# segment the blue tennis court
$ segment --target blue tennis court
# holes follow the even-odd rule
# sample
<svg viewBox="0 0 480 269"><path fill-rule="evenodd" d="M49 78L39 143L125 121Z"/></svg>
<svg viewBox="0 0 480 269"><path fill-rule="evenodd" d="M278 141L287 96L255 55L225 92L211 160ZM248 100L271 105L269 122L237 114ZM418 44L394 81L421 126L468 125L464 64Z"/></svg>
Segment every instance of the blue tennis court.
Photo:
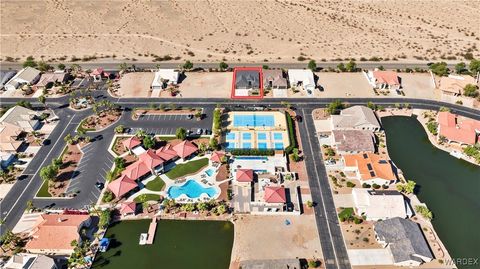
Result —
<svg viewBox="0 0 480 269"><path fill-rule="evenodd" d="M283 140L283 137L282 133L274 133L274 140Z"/></svg>
<svg viewBox="0 0 480 269"><path fill-rule="evenodd" d="M261 115L251 114L249 115L234 115L233 120L233 126L236 127L263 127L261 126L268 127L273 127L275 124L274 116L272 115Z"/></svg>
<svg viewBox="0 0 480 269"><path fill-rule="evenodd" d="M246 142L242 144L242 148L246 149L250 149L251 147L251 143Z"/></svg>
<svg viewBox="0 0 480 269"><path fill-rule="evenodd" d="M236 135L234 134L236 133L227 133L226 138L228 140L235 140Z"/></svg>
<svg viewBox="0 0 480 269"><path fill-rule="evenodd" d="M251 133L242 133L242 139L245 140L251 140Z"/></svg>
<svg viewBox="0 0 480 269"><path fill-rule="evenodd" d="M226 142L226 148L229 149L234 149L236 144L232 142Z"/></svg>
<svg viewBox="0 0 480 269"><path fill-rule="evenodd" d="M274 143L274 147L276 150L280 150L284 149L283 144L284 143Z"/></svg>
<svg viewBox="0 0 480 269"><path fill-rule="evenodd" d="M256 145L258 145L258 149L267 149L267 144L268 143L260 142Z"/></svg>
<svg viewBox="0 0 480 269"><path fill-rule="evenodd" d="M266 140L267 136L266 137L266 133L258 133L257 136L258 140Z"/></svg>

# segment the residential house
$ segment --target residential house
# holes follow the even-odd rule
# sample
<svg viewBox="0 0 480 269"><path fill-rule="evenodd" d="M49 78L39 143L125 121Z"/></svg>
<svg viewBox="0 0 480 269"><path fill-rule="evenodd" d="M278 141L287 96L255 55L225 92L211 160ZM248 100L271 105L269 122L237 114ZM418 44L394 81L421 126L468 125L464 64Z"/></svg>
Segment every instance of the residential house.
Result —
<svg viewBox="0 0 480 269"><path fill-rule="evenodd" d="M413 213L410 206L401 193L397 191L385 190L372 190L361 188L352 188L352 196L355 207L356 214L365 216L367 220L375 220L373 221L390 219L396 217L404 218L411 217Z"/></svg>
<svg viewBox="0 0 480 269"><path fill-rule="evenodd" d="M17 253L12 256L2 268L7 269L56 269L58 268L55 263L54 259L45 255L36 254L22 253Z"/></svg>
<svg viewBox="0 0 480 269"><path fill-rule="evenodd" d="M397 178L390 161L384 158L377 154L373 153L364 153L362 154L358 154L346 155L342 156L344 164L344 172L348 174L349 173L353 173L353 178L358 179L362 184L365 183L371 185L375 184L380 185L388 185L396 182Z"/></svg>
<svg viewBox="0 0 480 269"><path fill-rule="evenodd" d="M87 76L86 77L80 78L75 78L71 83L69 87L73 90L80 89L84 89L89 88L90 84L91 86L92 81L91 77Z"/></svg>
<svg viewBox="0 0 480 269"><path fill-rule="evenodd" d="M372 131L368 130L332 130L332 136L334 144L337 150L337 153L341 155L346 154L354 154L371 152L375 152L375 136Z"/></svg>
<svg viewBox="0 0 480 269"><path fill-rule="evenodd" d="M107 187L115 196L115 197L120 198L124 196L132 190L134 189L138 186L136 182L128 176L126 174L122 174L121 177L109 183Z"/></svg>
<svg viewBox="0 0 480 269"><path fill-rule="evenodd" d="M179 158L178 154L177 153L170 144L168 144L164 146L157 149L155 153L167 163L167 162L174 161Z"/></svg>
<svg viewBox="0 0 480 269"><path fill-rule="evenodd" d="M190 157L198 151L198 147L193 143L187 140L184 140L178 144L174 146L173 145L173 149L177 154L178 156L184 160L188 159Z"/></svg>
<svg viewBox="0 0 480 269"><path fill-rule="evenodd" d="M398 90L402 87L401 86L399 78L398 73L394 71L392 71L374 70L376 71L368 71L366 74L367 79L370 84L376 89L381 89Z"/></svg>
<svg viewBox="0 0 480 269"><path fill-rule="evenodd" d="M287 201L285 188L280 186L266 186L264 189L264 199L265 203L272 204L285 204Z"/></svg>
<svg viewBox="0 0 480 269"><path fill-rule="evenodd" d="M147 151L143 153L138 156L139 158L138 162L142 162L147 165L147 166L152 174L156 174L160 172L163 172L165 160L156 154L154 150L150 149L147 150Z"/></svg>
<svg viewBox="0 0 480 269"><path fill-rule="evenodd" d="M478 80L472 77L472 76L465 75L459 76L461 75L450 75L447 77L441 77L438 82L437 84L437 88L441 90L443 94L448 95L455 96L459 96L463 95L463 91L466 85L470 84L477 85L478 85Z"/></svg>
<svg viewBox="0 0 480 269"><path fill-rule="evenodd" d="M434 257L424 236L418 224L410 220L405 219L398 217L396 217L375 223L374 226L375 238L382 246L388 248L392 254L394 265L401 266L418 266L425 262L433 261Z"/></svg>
<svg viewBox="0 0 480 269"><path fill-rule="evenodd" d="M12 79L11 79L6 83L4 87L6 90L10 90L12 91L19 88L24 85L32 85L36 83L40 77L40 71L34 68L30 67L25 67L27 68L24 68L14 75Z"/></svg>
<svg viewBox="0 0 480 269"><path fill-rule="evenodd" d="M268 88L272 90L274 98L275 97L287 97L288 93L287 94L288 85L287 80L284 76L284 72L281 70L277 70L267 69L262 71L264 88Z"/></svg>
<svg viewBox="0 0 480 269"><path fill-rule="evenodd" d="M0 151L10 153L16 153L23 143L21 136L23 132L21 128L16 125L9 123L0 123Z"/></svg>
<svg viewBox="0 0 480 269"><path fill-rule="evenodd" d="M15 155L12 153L8 152L0 151L0 170L3 170L8 168L8 166L10 166L15 159Z"/></svg>
<svg viewBox="0 0 480 269"><path fill-rule="evenodd" d="M342 110L339 115L331 115L332 127L333 130L347 130L351 129L364 130L378 131L382 128L374 112L369 108L365 106L353 106Z"/></svg>
<svg viewBox="0 0 480 269"><path fill-rule="evenodd" d="M41 124L38 118L38 114L34 111L24 107L17 105L8 110L0 119L0 124L8 123L21 127L22 131L29 132L39 129Z"/></svg>
<svg viewBox="0 0 480 269"><path fill-rule="evenodd" d="M0 71L0 90L3 90L6 83L9 81L15 76L16 72L17 71Z"/></svg>
<svg viewBox="0 0 480 269"><path fill-rule="evenodd" d="M156 74L155 75L151 85L151 89L154 90L160 90L164 89L169 85L176 85L178 82L179 76L179 72L174 70L175 69L160 69L154 73Z"/></svg>
<svg viewBox="0 0 480 269"><path fill-rule="evenodd" d="M260 93L264 91L262 86L263 84L262 77L262 69L254 67L248 68L236 67L238 68L234 68L233 74L232 91L232 97L241 97L256 96L263 97Z"/></svg>
<svg viewBox="0 0 480 269"><path fill-rule="evenodd" d="M291 87L302 87L308 95L313 95L314 90L316 86L315 80L314 79L314 75L312 71L308 69L289 69L288 72L288 77L290 84Z"/></svg>
<svg viewBox="0 0 480 269"><path fill-rule="evenodd" d="M438 128L438 134L439 138L444 137L450 143L457 143L463 145L473 145L480 142L479 135L480 137L480 121L464 118L446 111L442 112L439 112L437 116Z"/></svg>
<svg viewBox="0 0 480 269"><path fill-rule="evenodd" d="M27 243L25 247L26 250L31 253L53 253L57 255L69 255L74 252L74 248L71 244L72 240L77 240L77 242L81 242L80 231L83 227L89 227L91 223L91 217L87 214L43 214L38 217L31 234L29 234L31 238Z"/></svg>
<svg viewBox="0 0 480 269"><path fill-rule="evenodd" d="M60 72L46 73L42 74L39 80L34 86L38 89L50 88L56 83L60 83L62 84L66 82L68 78L68 74L62 71Z"/></svg>

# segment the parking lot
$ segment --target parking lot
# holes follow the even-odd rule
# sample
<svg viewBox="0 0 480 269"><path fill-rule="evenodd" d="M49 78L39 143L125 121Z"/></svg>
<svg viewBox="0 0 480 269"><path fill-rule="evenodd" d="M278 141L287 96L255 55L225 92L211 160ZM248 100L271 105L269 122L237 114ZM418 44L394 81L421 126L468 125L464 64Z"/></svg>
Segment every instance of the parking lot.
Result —
<svg viewBox="0 0 480 269"><path fill-rule="evenodd" d="M145 121L190 121L194 120L190 118L189 120L188 115L189 114L176 114L178 115L173 114L155 115L151 115L145 114L147 115L139 115L139 116L138 120Z"/></svg>

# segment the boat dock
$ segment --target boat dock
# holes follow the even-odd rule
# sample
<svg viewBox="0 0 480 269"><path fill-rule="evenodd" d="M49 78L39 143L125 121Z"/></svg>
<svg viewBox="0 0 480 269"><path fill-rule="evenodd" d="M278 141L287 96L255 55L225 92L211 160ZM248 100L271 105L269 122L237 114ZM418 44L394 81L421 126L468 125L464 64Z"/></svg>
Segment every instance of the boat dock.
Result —
<svg viewBox="0 0 480 269"><path fill-rule="evenodd" d="M157 220L155 216L154 218L153 216L152 221L149 226L148 234L147 239L145 243L146 244L153 244L154 239L156 231L157 225Z"/></svg>

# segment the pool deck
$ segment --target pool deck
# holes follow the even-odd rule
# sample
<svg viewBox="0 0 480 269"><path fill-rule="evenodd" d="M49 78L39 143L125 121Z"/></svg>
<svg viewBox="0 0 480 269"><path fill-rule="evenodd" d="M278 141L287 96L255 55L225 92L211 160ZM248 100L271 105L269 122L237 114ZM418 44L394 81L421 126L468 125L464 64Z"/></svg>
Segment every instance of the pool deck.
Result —
<svg viewBox="0 0 480 269"><path fill-rule="evenodd" d="M152 221L149 226L148 232L148 236L146 242L147 245L153 244L157 227L157 218L153 216Z"/></svg>

